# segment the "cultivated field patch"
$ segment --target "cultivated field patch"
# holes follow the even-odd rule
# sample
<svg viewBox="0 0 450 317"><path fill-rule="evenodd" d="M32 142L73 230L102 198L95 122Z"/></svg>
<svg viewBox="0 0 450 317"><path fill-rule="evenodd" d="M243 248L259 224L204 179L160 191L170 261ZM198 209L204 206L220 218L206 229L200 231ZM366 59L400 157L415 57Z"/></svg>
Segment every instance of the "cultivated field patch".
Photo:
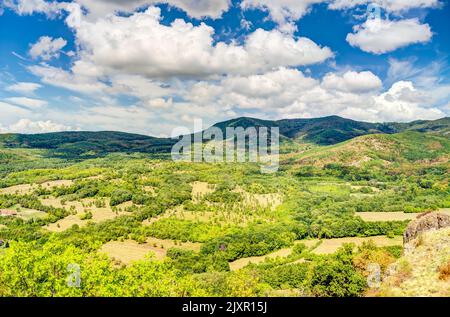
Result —
<svg viewBox="0 0 450 317"><path fill-rule="evenodd" d="M199 201L206 195L215 191L215 184L210 184L206 182L197 182L199 181L191 183L192 189L192 200L195 202Z"/></svg>
<svg viewBox="0 0 450 317"><path fill-rule="evenodd" d="M139 243L133 240L117 241L112 241L105 244L101 247L100 252L107 254L112 260L121 262L122 263L128 265L134 262L145 259L147 256L152 255L152 259L161 260L165 258L167 253L167 250L174 247L188 250L199 251L201 244L195 243L178 243L174 241L154 238L150 238L144 243Z"/></svg>
<svg viewBox="0 0 450 317"><path fill-rule="evenodd" d="M51 181L45 182L41 184L22 184L0 189L0 194L18 194L23 195L32 193L33 191L37 189L38 189L40 185L42 188L47 189L64 186L69 186L73 184L73 180L54 180L56 181Z"/></svg>
<svg viewBox="0 0 450 317"><path fill-rule="evenodd" d="M331 254L337 251L341 247L345 244L352 243L358 246L362 245L365 242L372 240L376 246L380 247L389 246L403 246L403 240L401 236L397 236L393 238L389 238L385 236L375 236L373 237L352 237L329 239L324 239L318 247L313 250L313 253L320 254Z"/></svg>
<svg viewBox="0 0 450 317"><path fill-rule="evenodd" d="M385 221L397 221L414 220L419 215L414 213L394 212L358 212L354 215L361 217L364 221L370 222Z"/></svg>
<svg viewBox="0 0 450 317"><path fill-rule="evenodd" d="M126 240L124 241L112 241L105 244L101 247L100 252L107 254L113 261L118 261L124 264L128 265L134 262L145 259L146 255L153 255L154 259L158 259L160 260L164 258L166 254L165 250L153 247L149 244L140 244L135 241L131 240Z"/></svg>
<svg viewBox="0 0 450 317"><path fill-rule="evenodd" d="M182 249L191 250L196 252L200 251L201 245L201 243L187 242L176 242L172 240L168 239L160 239L152 237L148 237L146 241L147 244L151 244L154 247L158 247L161 249L167 250L174 247Z"/></svg>
<svg viewBox="0 0 450 317"><path fill-rule="evenodd" d="M256 264L265 262L268 259L272 259L280 257L281 258L285 258L292 254L293 250L292 248L284 248L274 252L261 256L242 258L229 263L230 269L231 271L235 271L241 269L250 264ZM310 240L301 240L295 241L295 244L300 243L304 244L307 248L311 248L315 246L320 241L317 239L312 239ZM304 262L304 258L293 262L291 263L299 263Z"/></svg>
<svg viewBox="0 0 450 317"><path fill-rule="evenodd" d="M58 232L64 231L70 228L74 225L83 226L91 221L97 223L115 218L126 213L125 210L129 203L125 203L117 206L117 211L113 211L111 207L109 207L109 199L105 198L105 207L97 208L94 203L95 199L83 199L80 201L70 201L63 203L60 198L47 198L40 201L45 205L52 206L58 208L64 208L67 210L72 211L72 214L54 223L47 225L46 227L49 231ZM86 213L91 213L92 217L90 218L82 219Z"/></svg>
<svg viewBox="0 0 450 317"><path fill-rule="evenodd" d="M365 221L369 222L384 221L400 221L413 220L417 218L422 213L415 213L393 212L358 212L354 215L361 217ZM445 209L440 209L435 212L450 215L450 208Z"/></svg>
<svg viewBox="0 0 450 317"><path fill-rule="evenodd" d="M250 193L238 186L237 188L232 191L239 193L243 196L243 201L247 206L254 207L258 207L274 209L283 203L283 198L281 194L277 193L262 194L258 194Z"/></svg>
<svg viewBox="0 0 450 317"><path fill-rule="evenodd" d="M47 213L42 211L32 209L28 209L20 208L20 210L17 214L17 217L21 218L25 220L34 219L44 218L47 217Z"/></svg>

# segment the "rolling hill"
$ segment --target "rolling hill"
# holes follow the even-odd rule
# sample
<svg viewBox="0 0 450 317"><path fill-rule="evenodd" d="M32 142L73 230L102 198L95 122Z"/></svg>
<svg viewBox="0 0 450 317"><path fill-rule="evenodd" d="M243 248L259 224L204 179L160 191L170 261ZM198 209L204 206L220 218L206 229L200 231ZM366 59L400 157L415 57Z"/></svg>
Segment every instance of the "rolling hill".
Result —
<svg viewBox="0 0 450 317"><path fill-rule="evenodd" d="M251 127L278 127L282 136L288 139L321 145L332 145L361 136L371 134L391 134L408 131L428 132L441 135L448 135L450 130L450 118L446 118L430 121L422 120L409 123L397 123L393 122L387 123L373 123L357 121L336 116L328 116L328 117L305 119L286 119L274 121L243 117L238 118L218 123L213 126L219 128L224 132L227 127L235 127L239 126L244 128Z"/></svg>
<svg viewBox="0 0 450 317"><path fill-rule="evenodd" d="M43 149L47 150L50 156L69 158L78 156L82 156L85 158L102 156L114 152L121 152L130 153L134 152L153 153L165 153L169 152L175 141L170 139L153 137L135 134L119 132L103 131L105 132L63 132L39 134L8 134L0 135L0 142L7 148L22 148Z"/></svg>
<svg viewBox="0 0 450 317"><path fill-rule="evenodd" d="M290 149L292 144L310 144L322 146L335 145L362 136L378 134L387 135L407 131L425 132L431 134L447 137L450 132L450 118L444 118L433 121L416 121L409 123L371 123L357 121L334 116L320 118L306 119L286 119L274 121L246 117L242 117L218 123L212 126L219 128L225 133L227 127L241 127L245 128L252 127L278 127L281 135L281 143L285 145ZM47 156L65 158L86 158L103 156L112 152L135 153L168 154L176 140L167 138L160 138L136 134L108 131L100 132L66 132L35 134L6 134L0 135L0 145L6 148L25 148L46 150Z"/></svg>
<svg viewBox="0 0 450 317"><path fill-rule="evenodd" d="M399 130L388 124L384 124L361 122L343 118L336 116L329 116L329 117L306 119L286 119L275 121L263 120L245 117L235 119L219 123L213 126L221 128L224 132L227 127L233 127L240 126L245 128L253 126L258 128L263 126L268 127L278 127L281 135L289 139L321 145L329 145L338 143L362 135L377 133L394 133Z"/></svg>
<svg viewBox="0 0 450 317"><path fill-rule="evenodd" d="M329 146L316 147L312 149L298 154L294 154L289 158L289 162L294 162L300 165L308 165L323 166L329 164L336 163L349 166L360 166L368 164L383 166L389 165L393 163L405 163L422 162L431 164L448 162L450 149L450 139L447 137L414 131L405 131L394 134L377 134L360 136L338 144Z"/></svg>

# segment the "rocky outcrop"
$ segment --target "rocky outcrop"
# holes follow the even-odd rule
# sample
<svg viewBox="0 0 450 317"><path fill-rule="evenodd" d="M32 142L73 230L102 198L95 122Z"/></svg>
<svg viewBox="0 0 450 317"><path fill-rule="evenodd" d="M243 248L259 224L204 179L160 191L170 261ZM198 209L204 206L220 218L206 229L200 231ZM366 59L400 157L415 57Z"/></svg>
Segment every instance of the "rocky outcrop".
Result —
<svg viewBox="0 0 450 317"><path fill-rule="evenodd" d="M381 285L377 288L372 289L373 293L368 293L368 296L418 297L450 297L450 278L448 269L450 266L450 227L435 230L430 230L422 232L416 239L412 239L405 246L409 246L410 250L406 252L395 262L389 265L382 277ZM428 220L437 218L437 214L427 215Z"/></svg>
<svg viewBox="0 0 450 317"><path fill-rule="evenodd" d="M403 241L405 244L419 236L422 233L431 230L436 230L447 227L450 227L450 216L448 215L437 213L426 213L421 215L415 220L410 223L407 228L403 236Z"/></svg>

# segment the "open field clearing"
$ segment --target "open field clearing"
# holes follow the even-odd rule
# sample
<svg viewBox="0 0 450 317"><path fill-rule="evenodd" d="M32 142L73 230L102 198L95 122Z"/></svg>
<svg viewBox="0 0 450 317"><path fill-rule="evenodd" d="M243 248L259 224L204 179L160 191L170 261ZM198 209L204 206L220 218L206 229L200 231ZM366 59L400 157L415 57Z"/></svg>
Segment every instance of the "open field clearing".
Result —
<svg viewBox="0 0 450 317"><path fill-rule="evenodd" d="M292 248L284 248L269 254L262 256L249 257L240 259L237 260L229 263L231 271L235 271L240 269L252 263L255 264L261 263L265 261L268 259L280 257L285 257L289 256L292 252Z"/></svg>
<svg viewBox="0 0 450 317"><path fill-rule="evenodd" d="M177 218L177 214L178 215L184 211L183 206L178 206L176 207L168 210L164 213L158 216L147 219L142 222L142 223L144 226L148 226L162 219L169 218L174 217L172 218Z"/></svg>
<svg viewBox="0 0 450 317"><path fill-rule="evenodd" d="M105 244L101 247L100 252L105 253L113 260L118 261L124 264L128 265L133 262L145 259L148 255L152 254L156 260L160 260L165 259L168 249L175 247L188 250L199 251L200 249L200 244L190 243L181 243L177 244L171 240L165 240L153 238L149 238L146 243L140 244L133 240L117 241L112 241Z"/></svg>
<svg viewBox="0 0 450 317"><path fill-rule="evenodd" d="M17 185L1 189L0 190L0 194L20 194L22 195L31 193L35 190L40 186L45 189L46 189L63 186L69 186L73 184L73 180L58 180L54 181L51 181L45 182L41 184L27 184Z"/></svg>
<svg viewBox="0 0 450 317"><path fill-rule="evenodd" d="M152 195L156 195L156 192L155 187L151 186L143 186L143 190L147 193L151 194Z"/></svg>
<svg viewBox="0 0 450 317"><path fill-rule="evenodd" d="M219 224L236 224L242 226L248 225L248 224L259 220L264 222L268 220L264 215L257 215L247 214L240 210L238 205L229 206L225 205L220 207L216 206L211 208L212 211L193 211L185 210L183 206L179 206L169 211L158 217L145 220L143 224L148 225L161 219L170 218L193 221L194 222L199 222Z"/></svg>
<svg viewBox="0 0 450 317"><path fill-rule="evenodd" d="M1 209L0 211L0 215L20 218L24 220L26 220L44 218L47 216L47 213L42 211L31 209L26 208L22 208L19 204L8 209Z"/></svg>
<svg viewBox="0 0 450 317"><path fill-rule="evenodd" d="M380 192L380 189L376 187L372 186L368 186L354 185L350 185L350 183L346 183L346 184L351 186L349 187L353 190L361 190L366 188L374 192Z"/></svg>
<svg viewBox="0 0 450 317"><path fill-rule="evenodd" d="M55 208L60 208L73 209L78 212L83 212L85 207L84 207L82 203L77 201L71 201L65 202L63 205L61 198L58 198L50 197L48 198L40 199L41 203L46 206L54 207Z"/></svg>
<svg viewBox="0 0 450 317"><path fill-rule="evenodd" d="M450 208L440 208L442 209L437 209L439 210L436 212L441 213L445 214L450 215Z"/></svg>
<svg viewBox="0 0 450 317"><path fill-rule="evenodd" d="M176 243L175 241L167 239L157 239L159 238L149 237L151 238L147 238L146 242L147 244L151 244L152 246L167 250L174 247L182 249L190 250L195 251L200 251L201 245L200 243L186 242L180 242Z"/></svg>
<svg viewBox="0 0 450 317"><path fill-rule="evenodd" d="M34 219L45 218L47 215L47 213L42 211L30 209L25 209L21 208L19 213L18 211L17 215L20 219L21 218L25 220Z"/></svg>
<svg viewBox="0 0 450 317"><path fill-rule="evenodd" d="M200 201L204 196L215 191L215 186L206 182L194 182L191 184L192 188L192 199L195 203L196 202Z"/></svg>
<svg viewBox="0 0 450 317"><path fill-rule="evenodd" d="M365 221L369 222L382 221L398 221L413 220L417 218L422 213L415 213L393 212L359 212L355 215L360 217ZM450 215L450 209L440 209L436 212L445 214Z"/></svg>
<svg viewBox="0 0 450 317"><path fill-rule="evenodd" d="M245 267L249 264L256 264L265 262L268 259L273 259L279 257L283 258L287 257L292 254L292 248L284 248L274 252L261 256L242 258L229 263L231 271L235 271ZM294 242L297 244L303 244L309 249L315 246L321 240L315 239L309 240L299 240ZM292 262L294 263L299 263L304 262L304 258L299 260Z"/></svg>
<svg viewBox="0 0 450 317"><path fill-rule="evenodd" d="M368 198L375 196L375 194L371 194L359 193L352 193L351 192L350 197L355 198L361 199Z"/></svg>
<svg viewBox="0 0 450 317"><path fill-rule="evenodd" d="M243 227L258 221L265 222L271 222L275 220L275 216L266 214L261 211L258 215L256 210L254 214L246 214L240 204L236 204L231 206L225 205L221 206L217 205L211 208L212 211L193 211L185 210L183 206L178 206L172 209L168 210L163 214L153 218L147 219L142 222L143 226L148 226L160 220L169 218L197 222L226 225L232 224Z"/></svg>
<svg viewBox="0 0 450 317"><path fill-rule="evenodd" d="M215 203L207 201L206 203L208 207L206 210L197 211L187 210L182 206L178 206L168 210L159 216L144 220L142 224L146 226L150 225L162 219L170 218L200 222L219 224L229 224L231 223L243 226L256 221L261 221L265 222L274 220L274 216L269 210L274 210L283 203L282 195L277 193L267 194L257 194L249 193L238 186L234 191L243 195L243 201L235 203ZM212 193L216 190L214 185L206 182L191 182L192 190L192 201L194 204L201 203L203 197L208 194Z"/></svg>
<svg viewBox="0 0 450 317"><path fill-rule="evenodd" d="M188 211L184 210L182 207L167 213L161 218L172 218L197 222L214 223L224 224L231 223L236 223L234 222L245 224L256 220L255 217L236 214L231 212L228 213L224 212L214 212L202 211L198 212Z"/></svg>
<svg viewBox="0 0 450 317"><path fill-rule="evenodd" d="M58 232L64 231L76 224L80 226L80 227L85 225L90 221L97 223L107 220L113 219L125 213L123 210L130 204L128 202L117 206L117 212L114 212L109 205L109 200L105 200L107 207L99 208L94 205L94 199L83 199L80 201L73 201L67 202L63 205L60 198L50 198L48 199L43 199L42 202L45 205L72 210L75 214L70 215L54 223L50 224L46 227L49 231ZM80 218L87 212L92 212L92 218L83 220Z"/></svg>
<svg viewBox="0 0 450 317"><path fill-rule="evenodd" d="M70 215L54 223L48 224L45 228L50 231L55 232L61 232L66 230L70 228L74 225L77 225L81 227L87 224L88 222L89 221L80 219L79 215Z"/></svg>
<svg viewBox="0 0 450 317"><path fill-rule="evenodd" d="M238 186L234 191L243 195L244 204L251 207L258 206L264 208L269 208L273 210L277 207L282 204L283 200L282 195L277 193L263 194L258 194L250 193L246 191Z"/></svg>
<svg viewBox="0 0 450 317"><path fill-rule="evenodd" d="M112 241L105 244L101 247L100 252L107 254L112 260L119 261L124 264L128 265L134 262L145 259L146 255L152 254L154 258L160 260L164 258L166 254L165 250L160 249L154 247L149 244L140 244L135 241L131 240L122 241Z"/></svg>
<svg viewBox="0 0 450 317"><path fill-rule="evenodd" d="M414 213L392 212L358 212L354 214L360 217L365 221L369 222L382 221L396 221L413 220L417 218L418 214Z"/></svg>
<svg viewBox="0 0 450 317"><path fill-rule="evenodd" d="M341 247L345 244L349 243L353 243L357 246L361 245L365 242L372 240L378 247L391 246L403 246L403 240L401 236L397 236L394 238L388 238L385 236L375 236L373 237L363 237L365 238L357 237L338 238L332 239L324 239L318 247L313 250L314 253L319 254L330 254L335 252Z"/></svg>
<svg viewBox="0 0 450 317"><path fill-rule="evenodd" d="M326 193L328 194L333 193L337 194L342 193L350 193L350 186L349 186L345 184L335 184L319 183L317 184L311 184L307 186L308 190L314 193Z"/></svg>

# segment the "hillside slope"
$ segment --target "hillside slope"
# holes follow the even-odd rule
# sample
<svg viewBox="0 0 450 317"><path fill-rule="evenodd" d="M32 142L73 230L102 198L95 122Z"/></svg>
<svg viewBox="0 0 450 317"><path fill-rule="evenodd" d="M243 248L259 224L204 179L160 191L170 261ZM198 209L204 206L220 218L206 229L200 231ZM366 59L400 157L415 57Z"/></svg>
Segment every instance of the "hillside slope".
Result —
<svg viewBox="0 0 450 317"><path fill-rule="evenodd" d="M384 280L380 288L374 295L383 296L406 296L411 297L435 296L450 297L450 227L438 230L425 232L420 236L406 245L405 246L405 253L394 265L388 275Z"/></svg>
<svg viewBox="0 0 450 317"><path fill-rule="evenodd" d="M443 136L448 136L450 129L450 118L444 118L432 121L425 120L408 123L373 123L357 121L336 116L328 116L328 117L305 119L286 119L274 121L268 120L263 120L246 117L242 117L222 122L215 124L214 127L219 127L224 133L227 127L235 127L239 126L244 128L251 127L278 127L282 136L288 139L321 145L332 145L361 136L371 134L392 134L407 131L429 132Z"/></svg>
<svg viewBox="0 0 450 317"><path fill-rule="evenodd" d="M318 147L300 154L290 160L294 160L297 164L321 166L332 163L337 163L350 166L359 166L370 163L370 164L377 163L381 165L388 165L392 163L407 162L415 162L419 161L429 163L448 162L450 150L450 139L445 137L431 134L411 131L401 133L385 135L378 134L361 136L345 142L332 146Z"/></svg>

